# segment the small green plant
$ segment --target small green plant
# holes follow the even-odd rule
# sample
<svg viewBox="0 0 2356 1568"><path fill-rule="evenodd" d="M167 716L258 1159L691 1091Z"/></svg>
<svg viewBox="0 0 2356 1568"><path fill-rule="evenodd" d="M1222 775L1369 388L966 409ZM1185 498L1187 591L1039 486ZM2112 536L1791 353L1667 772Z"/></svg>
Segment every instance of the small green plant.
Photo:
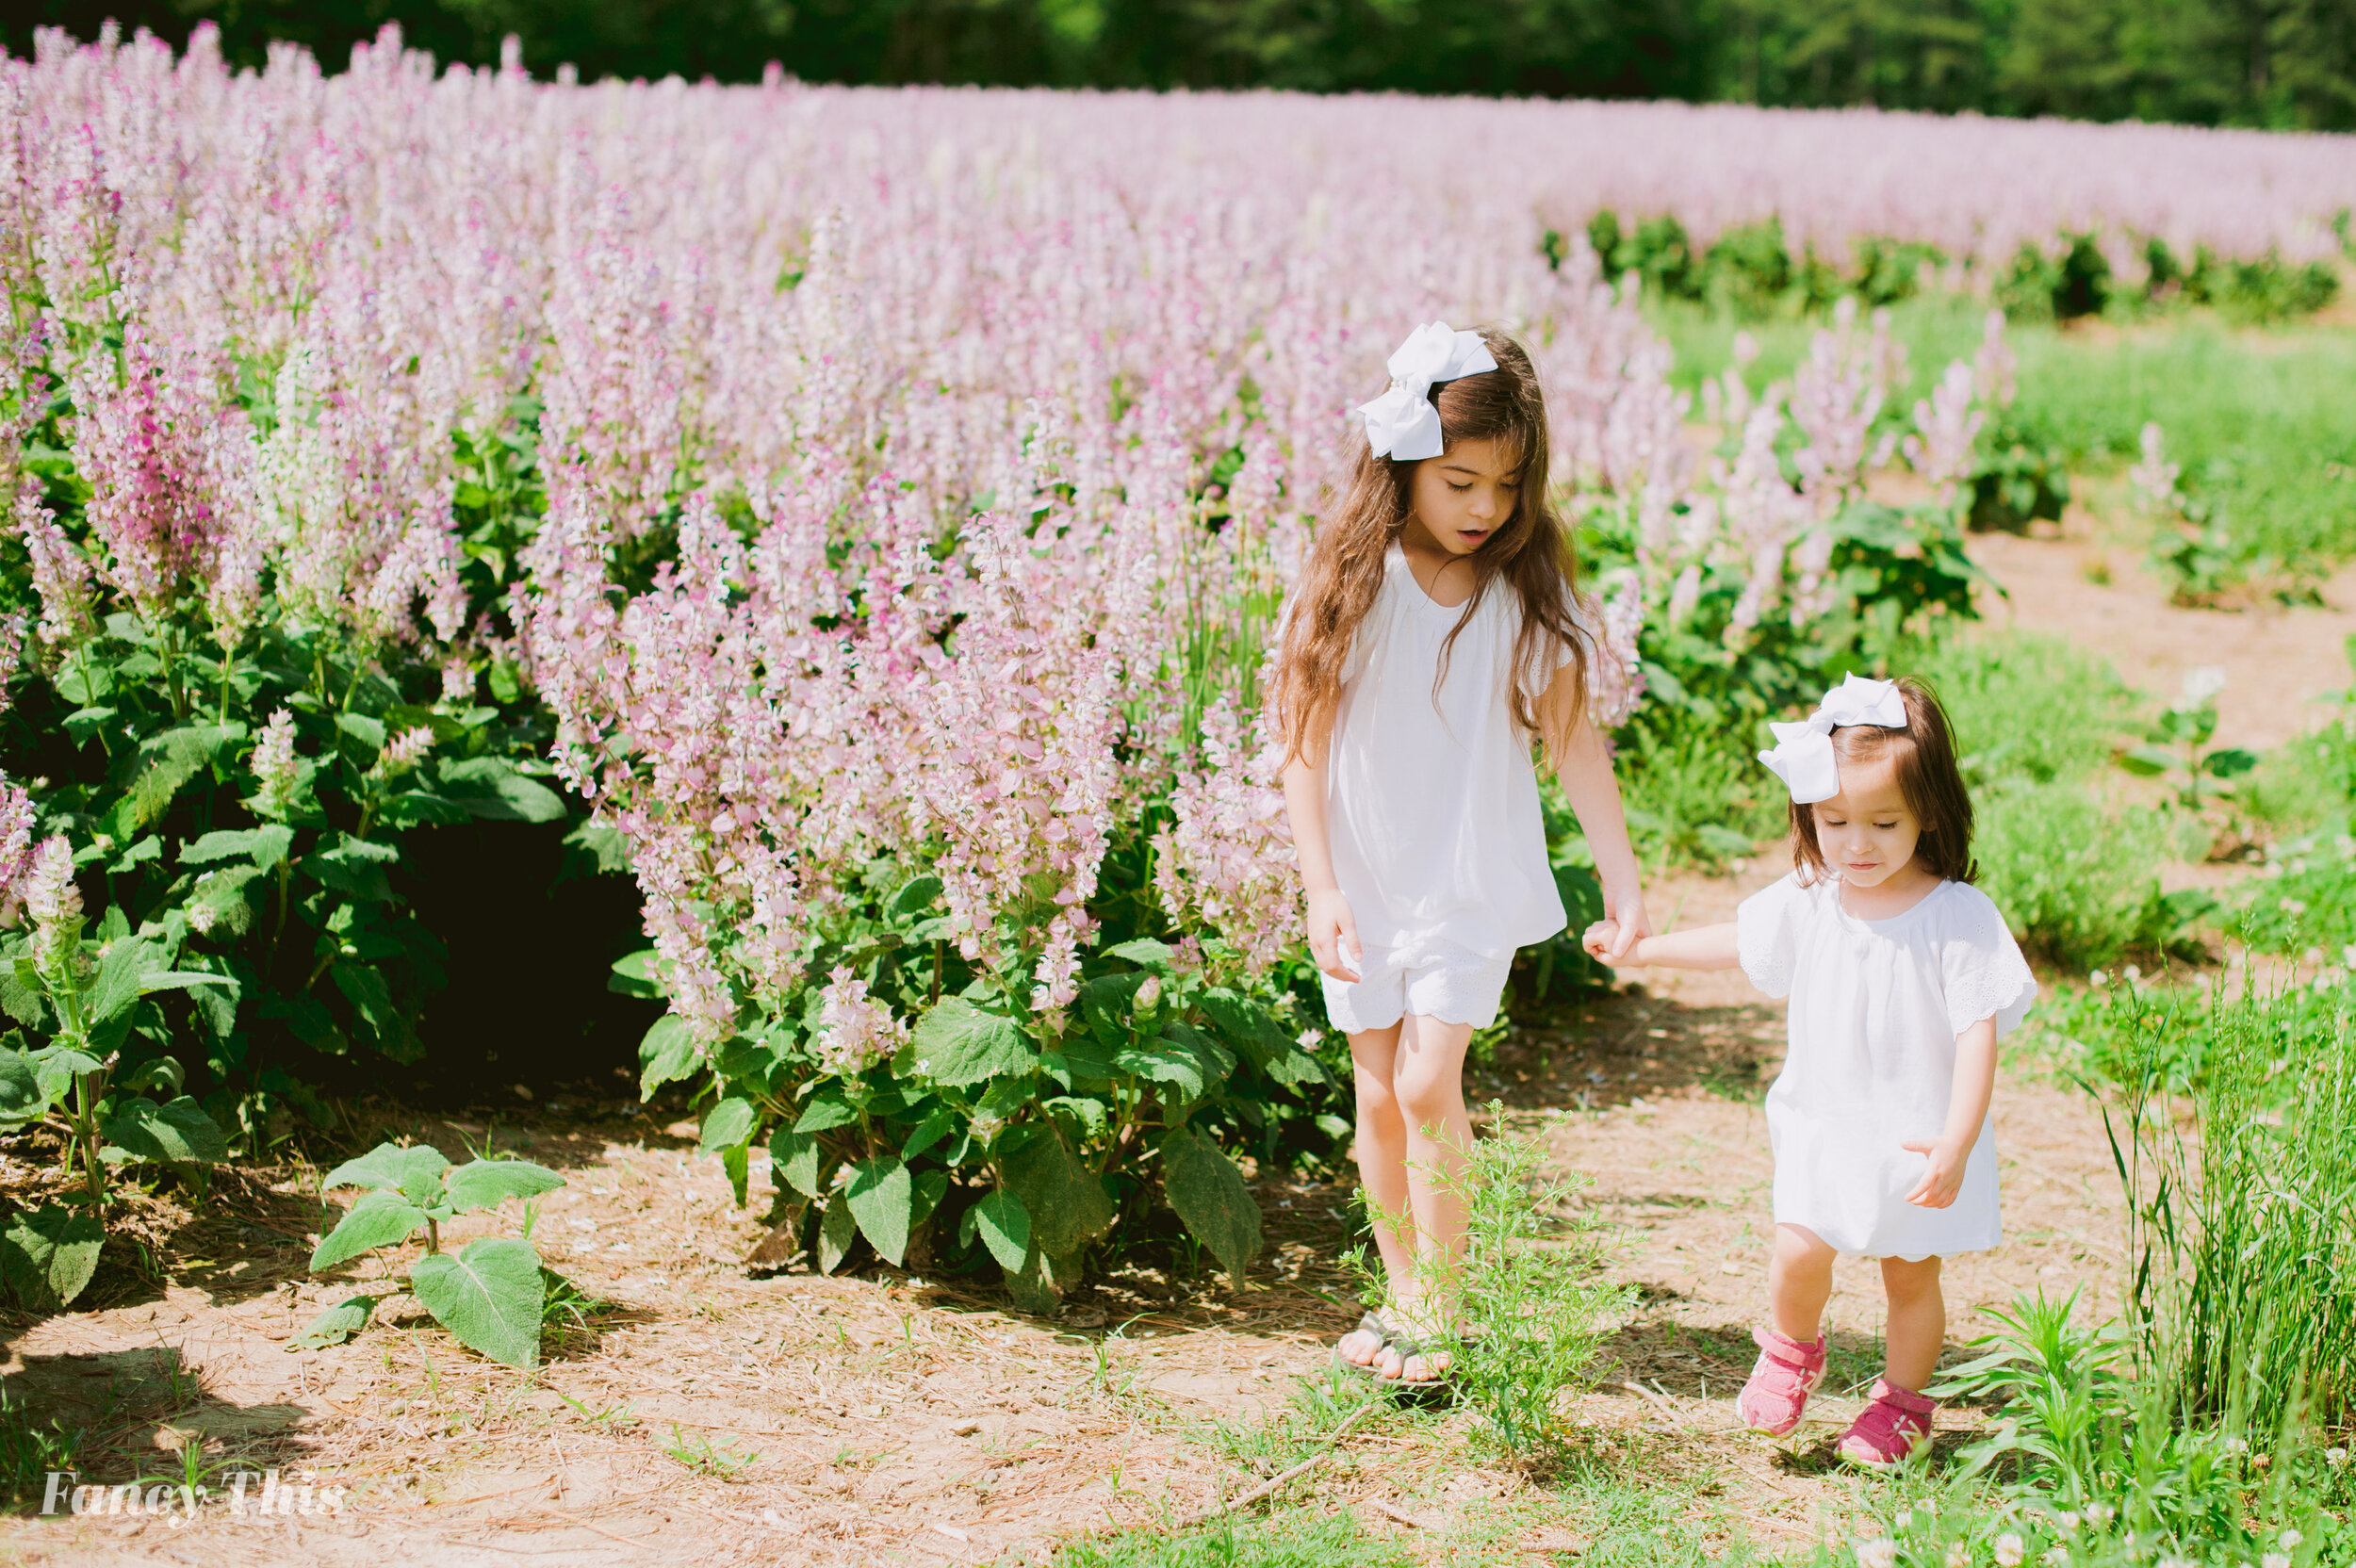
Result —
<svg viewBox="0 0 2356 1568"><path fill-rule="evenodd" d="M2150 727L2143 742L2122 754L2119 765L2137 776L2166 778L2182 808L2197 813L2233 792L2233 781L2256 766L2257 757L2244 748L2211 748L2218 719L2216 699L2225 681L2222 669L2205 665L2187 673L2180 697Z"/></svg>
<svg viewBox="0 0 2356 1568"><path fill-rule="evenodd" d="M727 1481L735 1479L758 1462L761 1456L756 1453L739 1453L724 1446L716 1446L701 1434L684 1435L677 1422L672 1423L672 1440L663 1446L664 1452L676 1462L690 1470Z"/></svg>
<svg viewBox="0 0 2356 1568"><path fill-rule="evenodd" d="M309 1267L326 1270L371 1250L401 1244L421 1229L427 1233L427 1250L408 1269L408 1290L459 1342L501 1364L528 1368L536 1364L547 1316L550 1276L532 1243L520 1236L476 1237L453 1253L441 1250L439 1226L453 1217L553 1190L566 1184L557 1173L527 1160L478 1158L455 1168L433 1146L401 1146L386 1142L329 1172L319 1191L352 1185L367 1190L315 1249ZM307 1348L348 1340L364 1329L384 1296L358 1296L327 1310L292 1345Z"/></svg>
<svg viewBox="0 0 2356 1568"><path fill-rule="evenodd" d="M1463 1152L1462 1168L1432 1173L1444 1194L1465 1212L1465 1243L1461 1256L1432 1249L1419 1256L1417 1287L1424 1301L1450 1304L1458 1322L1430 1341L1434 1351L1450 1357L1450 1380L1481 1420L1482 1436L1501 1451L1525 1457L1544 1454L1560 1445L1563 1429L1558 1400L1592 1369L1604 1327L1631 1299L1628 1288L1608 1283L1601 1268L1609 1233L1601 1222L1575 1208L1576 1196L1589 1182L1581 1174L1547 1175L1546 1149L1536 1136L1501 1131ZM1489 1105L1492 1124L1503 1127L1503 1105ZM1399 1223L1378 1213L1376 1223Z"/></svg>

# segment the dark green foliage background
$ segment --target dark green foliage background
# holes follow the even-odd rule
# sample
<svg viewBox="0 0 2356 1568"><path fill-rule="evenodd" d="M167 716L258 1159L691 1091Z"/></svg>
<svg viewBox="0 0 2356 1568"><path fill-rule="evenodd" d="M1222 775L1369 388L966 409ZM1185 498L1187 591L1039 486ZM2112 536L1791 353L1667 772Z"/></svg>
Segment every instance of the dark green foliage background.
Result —
<svg viewBox="0 0 2356 1568"><path fill-rule="evenodd" d="M233 60L258 65L273 38L308 44L329 69L387 21L444 60L496 61L503 36L519 35L527 65L543 75L569 61L584 75L759 77L770 59L805 80L830 82L1228 88L1661 98L1811 106L1872 104L1889 107L2315 129L2356 128L2356 7L2344 0L17 0L0 22L0 44L25 55L36 26L63 25L87 39L109 17L180 42L200 21L217 24Z"/></svg>

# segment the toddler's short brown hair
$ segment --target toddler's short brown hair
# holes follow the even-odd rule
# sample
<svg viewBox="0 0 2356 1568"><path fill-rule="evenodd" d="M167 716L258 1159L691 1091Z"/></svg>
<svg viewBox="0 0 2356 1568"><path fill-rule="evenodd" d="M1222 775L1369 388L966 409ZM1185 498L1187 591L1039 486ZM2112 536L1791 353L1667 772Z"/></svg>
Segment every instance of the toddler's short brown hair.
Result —
<svg viewBox="0 0 2356 1568"><path fill-rule="evenodd" d="M1901 676L1894 682L1904 700L1908 722L1903 729L1869 725L1840 727L1831 731L1830 742L1840 763L1871 763L1888 758L1894 761L1898 785L1909 808L1922 825L1914 858L1935 876L1968 883L1975 881L1979 870L1970 852L1973 812L1957 760L1949 722L1934 693L1919 679ZM1828 874L1817 838L1812 806L1794 803L1790 808L1793 862L1804 882L1816 882Z"/></svg>

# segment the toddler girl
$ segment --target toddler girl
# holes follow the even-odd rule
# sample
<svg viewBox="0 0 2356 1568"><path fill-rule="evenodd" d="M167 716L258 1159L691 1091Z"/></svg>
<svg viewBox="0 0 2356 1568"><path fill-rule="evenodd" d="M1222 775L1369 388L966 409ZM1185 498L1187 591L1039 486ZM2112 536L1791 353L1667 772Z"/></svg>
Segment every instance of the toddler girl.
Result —
<svg viewBox="0 0 2356 1568"><path fill-rule="evenodd" d="M1461 1255L1465 1216L1448 1189L1471 1139L1460 1076L1470 1035L1493 1021L1515 950L1562 931L1566 918L1548 858L1530 750L1541 740L1585 829L1622 952L1648 931L1610 756L1588 717L1586 675L1601 645L1575 593L1570 536L1547 498L1548 440L1543 397L1526 352L1509 336L1421 326L1390 359L1391 390L1361 409L1368 435L1344 503L1322 522L1282 630L1273 698L1289 748L1284 788L1306 892L1307 936L1324 976L1329 1019L1350 1039L1357 1100L1356 1153L1369 1202L1389 1218L1375 1226L1389 1300L1340 1341L1339 1356L1393 1382L1430 1383L1446 1375L1446 1355L1424 1343L1451 1331L1454 1305L1428 1299L1436 1251Z"/></svg>
<svg viewBox="0 0 2356 1568"><path fill-rule="evenodd" d="M1847 678L1805 724L1775 724L1777 748L1759 756L1790 787L1794 873L1741 904L1735 922L1647 938L1620 953L1621 935L1608 920L1587 932L1585 947L1605 962L1742 971L1767 995L1790 996L1788 1057L1765 1102L1775 1163L1775 1250L1769 1271L1772 1328L1753 1334L1762 1352L1737 1405L1752 1429L1779 1436L1794 1429L1827 1362L1820 1327L1837 1253L1878 1258L1888 1299L1885 1372L1838 1446L1844 1458L1879 1468L1896 1464L1929 1438L1934 1403L1922 1395L1944 1343L1941 1257L1995 1247L2000 1238L1997 1160L1988 1117L1998 1037L2019 1023L2037 987L1996 906L1972 885L1972 811L1942 709L1921 683Z"/></svg>

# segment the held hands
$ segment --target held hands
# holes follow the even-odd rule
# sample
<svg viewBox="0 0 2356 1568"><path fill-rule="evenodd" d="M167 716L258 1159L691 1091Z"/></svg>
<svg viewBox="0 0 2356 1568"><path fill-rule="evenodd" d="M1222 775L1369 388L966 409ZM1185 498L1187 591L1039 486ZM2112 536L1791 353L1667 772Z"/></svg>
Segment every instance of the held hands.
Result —
<svg viewBox="0 0 2356 1568"><path fill-rule="evenodd" d="M1362 951L1350 906L1336 888L1308 891L1306 899L1306 925L1309 943L1319 969L1327 975L1352 984L1363 978L1359 967Z"/></svg>
<svg viewBox="0 0 2356 1568"><path fill-rule="evenodd" d="M1582 948L1592 956L1604 963L1617 967L1641 966L1648 961L1641 956L1644 939L1654 935L1640 890L1632 887L1615 893L1606 890L1607 918L1591 924L1581 938Z"/></svg>
<svg viewBox="0 0 2356 1568"><path fill-rule="evenodd" d="M1907 1151L1925 1154L1927 1162L1923 1176L1914 1190L1906 1194L1906 1202L1928 1208L1946 1208L1955 1200L1964 1176L1970 1149L1942 1139L1936 1142L1920 1141L1904 1143L1900 1146Z"/></svg>

